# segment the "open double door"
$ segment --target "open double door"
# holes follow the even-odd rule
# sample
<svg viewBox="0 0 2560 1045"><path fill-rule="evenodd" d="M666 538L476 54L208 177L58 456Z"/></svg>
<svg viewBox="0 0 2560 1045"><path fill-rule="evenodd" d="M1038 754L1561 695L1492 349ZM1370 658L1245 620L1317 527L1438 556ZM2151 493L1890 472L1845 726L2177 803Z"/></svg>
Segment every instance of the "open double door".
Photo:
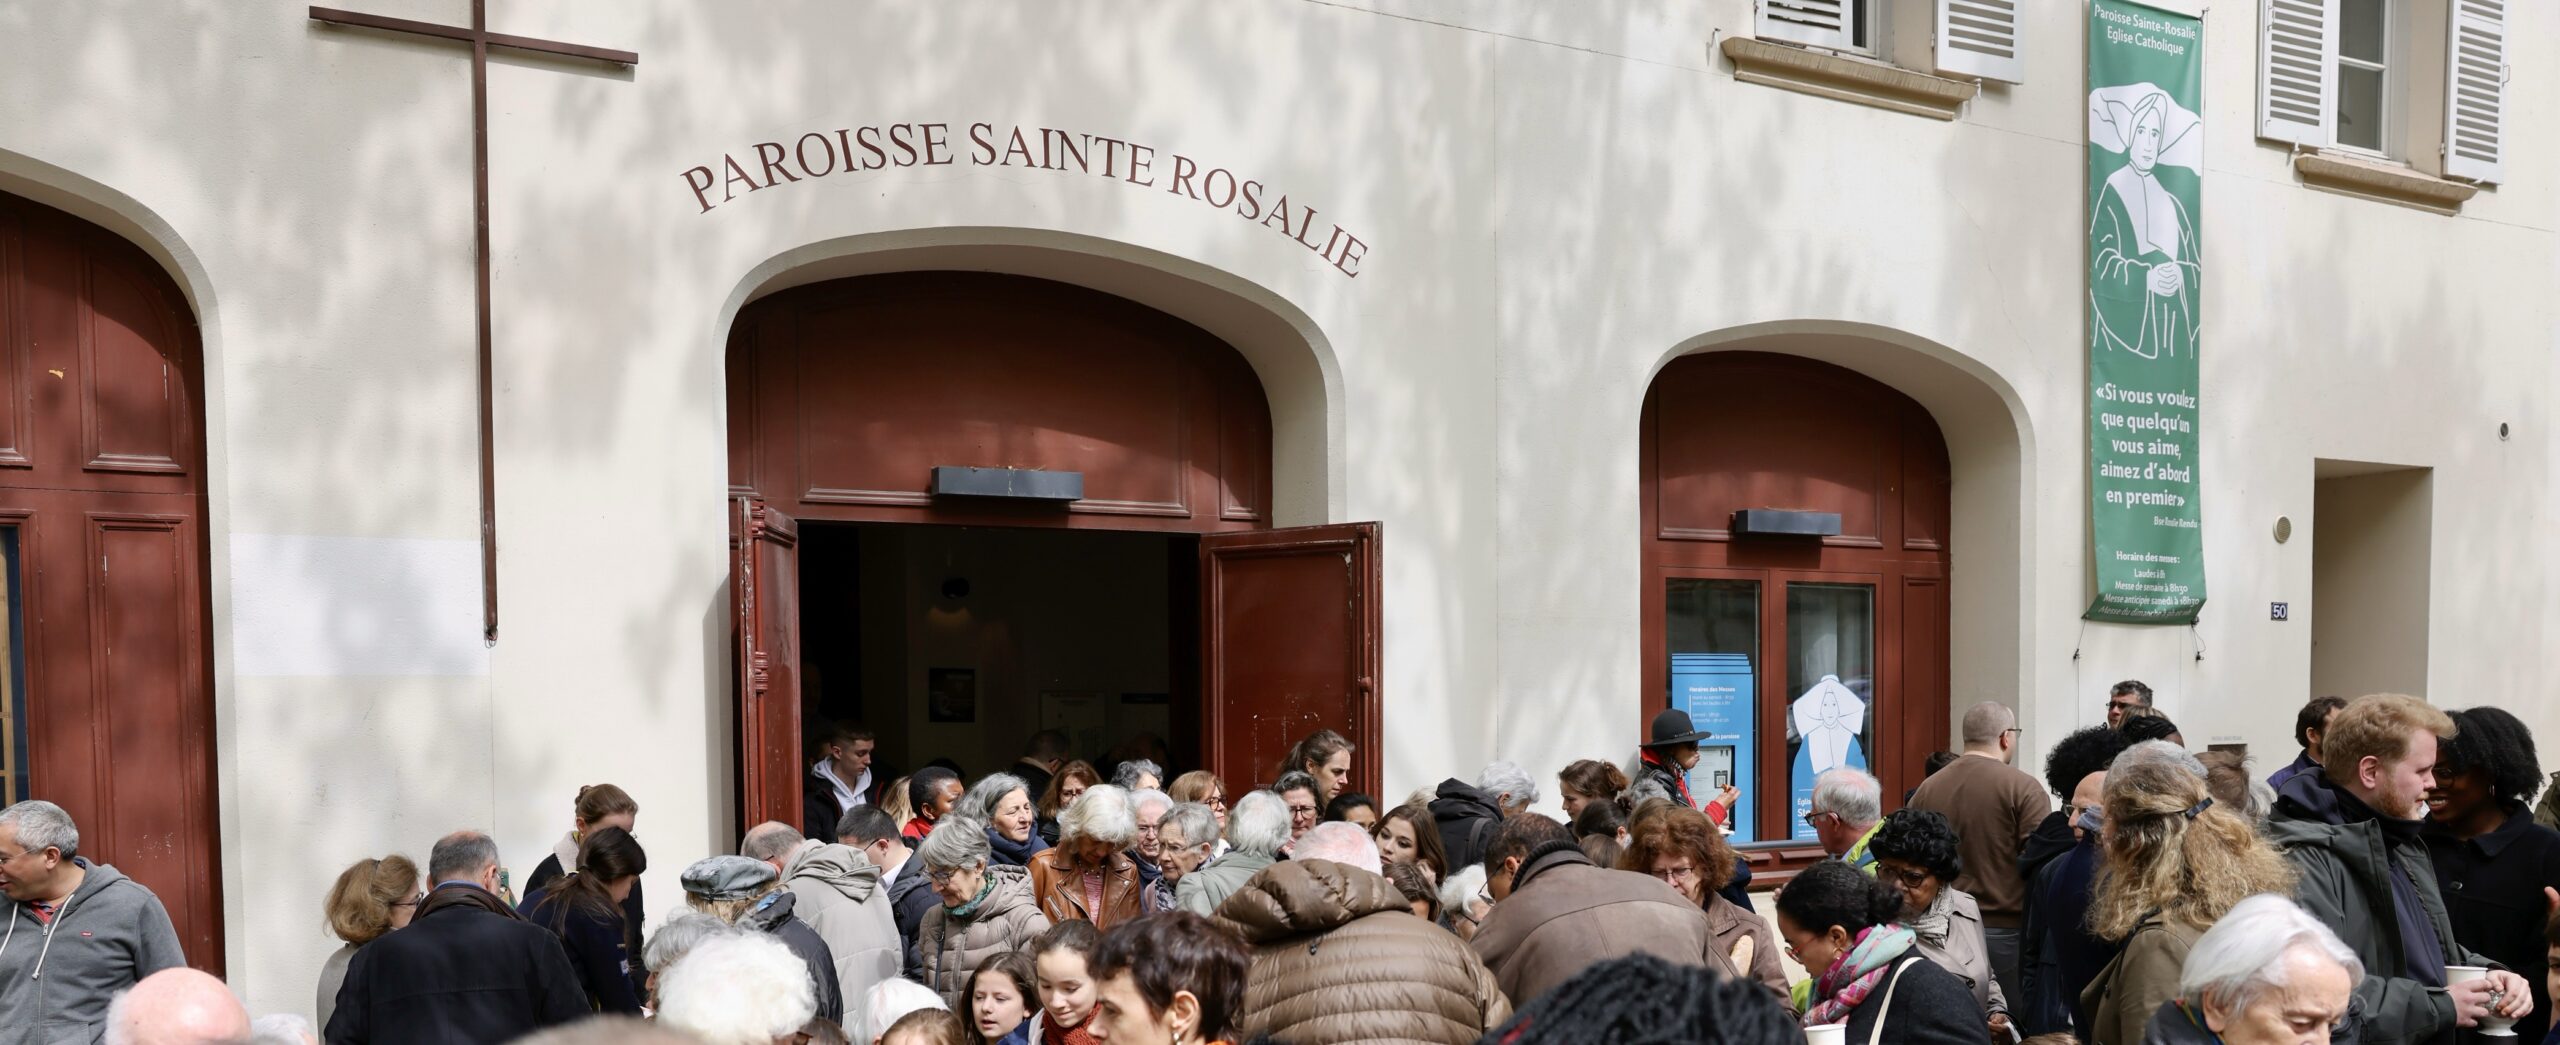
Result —
<svg viewBox="0 0 2560 1045"><path fill-rule="evenodd" d="M1200 652L1204 758L1232 794L1267 783L1289 747L1309 732L1331 727L1355 742L1355 779L1375 783L1380 774L1380 563L1378 523L1349 524L1204 534L1199 538ZM797 525L789 516L754 497L733 499L733 570L742 823L797 820L801 809L800 620Z"/></svg>

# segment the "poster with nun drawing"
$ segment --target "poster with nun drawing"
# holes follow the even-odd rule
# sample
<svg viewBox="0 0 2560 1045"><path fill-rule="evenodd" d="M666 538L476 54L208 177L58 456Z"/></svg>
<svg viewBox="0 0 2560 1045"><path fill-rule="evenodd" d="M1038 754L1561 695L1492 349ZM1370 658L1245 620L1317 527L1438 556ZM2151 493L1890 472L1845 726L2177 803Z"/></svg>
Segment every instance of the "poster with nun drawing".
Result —
<svg viewBox="0 0 2560 1045"><path fill-rule="evenodd" d="M2185 624L2194 622L2205 598L2197 472L2202 282L2205 274L2200 199L2205 137L2201 119L2201 20L2131 0L2091 0L2089 11L2086 177L2086 251L2092 594L2086 619L2133 624Z"/></svg>

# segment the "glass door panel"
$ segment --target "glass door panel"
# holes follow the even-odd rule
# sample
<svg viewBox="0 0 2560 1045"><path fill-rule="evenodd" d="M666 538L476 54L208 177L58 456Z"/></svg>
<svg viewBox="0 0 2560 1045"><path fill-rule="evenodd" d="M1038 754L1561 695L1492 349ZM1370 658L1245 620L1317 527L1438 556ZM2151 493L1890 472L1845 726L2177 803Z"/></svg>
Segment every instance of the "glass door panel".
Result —
<svg viewBox="0 0 2560 1045"><path fill-rule="evenodd" d="M1790 581L1785 586L1784 640L1787 684L1784 692L1793 835L1798 841L1815 839L1814 830L1801 819L1810 811L1812 786L1820 773L1839 766L1874 772L1871 754L1877 710L1875 638L1876 625L1875 588L1870 584Z"/></svg>
<svg viewBox="0 0 2560 1045"><path fill-rule="evenodd" d="M1730 785L1745 788L1746 799L1733 803L1731 830L1737 839L1759 840L1761 836L1748 795L1753 783L1753 752L1759 729L1757 671L1761 657L1761 583L1752 580L1676 577L1666 579L1666 629L1670 706L1688 711L1696 728L1710 730L1715 736L1700 748L1700 759L1687 776L1692 795L1703 802Z"/></svg>

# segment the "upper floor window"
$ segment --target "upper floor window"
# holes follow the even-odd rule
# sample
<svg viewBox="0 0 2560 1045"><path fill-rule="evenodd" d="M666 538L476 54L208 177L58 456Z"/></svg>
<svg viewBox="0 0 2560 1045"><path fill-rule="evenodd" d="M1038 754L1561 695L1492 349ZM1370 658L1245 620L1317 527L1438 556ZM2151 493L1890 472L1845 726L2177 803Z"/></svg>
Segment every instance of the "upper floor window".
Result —
<svg viewBox="0 0 2560 1045"><path fill-rule="evenodd" d="M2509 71L2505 41L2506 10L2516 0L2261 0L2260 137L2394 160L2432 174L2483 182L2501 181L2504 121L2503 90Z"/></svg>
<svg viewBox="0 0 2560 1045"><path fill-rule="evenodd" d="M2024 0L1756 0L1755 36L1881 60L1901 67L1970 79L2023 82L2019 19Z"/></svg>

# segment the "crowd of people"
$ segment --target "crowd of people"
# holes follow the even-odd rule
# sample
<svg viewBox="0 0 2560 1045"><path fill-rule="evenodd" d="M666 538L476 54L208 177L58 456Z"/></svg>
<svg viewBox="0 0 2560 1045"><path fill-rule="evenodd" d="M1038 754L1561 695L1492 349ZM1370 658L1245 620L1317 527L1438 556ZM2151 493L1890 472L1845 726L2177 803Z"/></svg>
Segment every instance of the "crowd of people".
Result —
<svg viewBox="0 0 2560 1045"><path fill-rule="evenodd" d="M580 789L563 839L513 896L493 840L468 829L435 841L423 866L397 854L348 866L324 900L327 925L345 942L320 972L316 1027L290 1015L253 1021L220 980L187 968L165 911L146 888L80 856L77 825L59 806L29 799L0 810L0 886L12 903L0 941L0 1043L441 1042L961 1045L1684 1042L2378 1045L2560 1038L2548 1012L2560 946L2560 836L2528 729L2494 706L2447 712L2405 695L2314 699L2297 716L2298 757L2261 782L2237 753L2191 750L2139 681L2110 693L2105 723L2054 740L2039 779L2014 766L2021 733L2010 707L1984 702L1962 715L1961 742L1892 810L1878 779L1852 767L1823 773L1798 809L1824 854L1754 901L1751 862L1726 835L1740 792L1692 793L1687 780L1706 735L1678 709L1660 713L1630 759L1572 761L1555 779L1565 819L1539 814L1540 780L1508 761L1389 804L1354 790L1352 743L1319 730L1235 801L1207 771L1165 778L1165 753L1134 743L1095 763L1072 759L1061 735L1040 733L1017 763L971 780L947 762L875 781L874 738L857 726L828 729L809 774L803 824L764 823L682 870L683 905L645 934L637 801L613 784Z"/></svg>

